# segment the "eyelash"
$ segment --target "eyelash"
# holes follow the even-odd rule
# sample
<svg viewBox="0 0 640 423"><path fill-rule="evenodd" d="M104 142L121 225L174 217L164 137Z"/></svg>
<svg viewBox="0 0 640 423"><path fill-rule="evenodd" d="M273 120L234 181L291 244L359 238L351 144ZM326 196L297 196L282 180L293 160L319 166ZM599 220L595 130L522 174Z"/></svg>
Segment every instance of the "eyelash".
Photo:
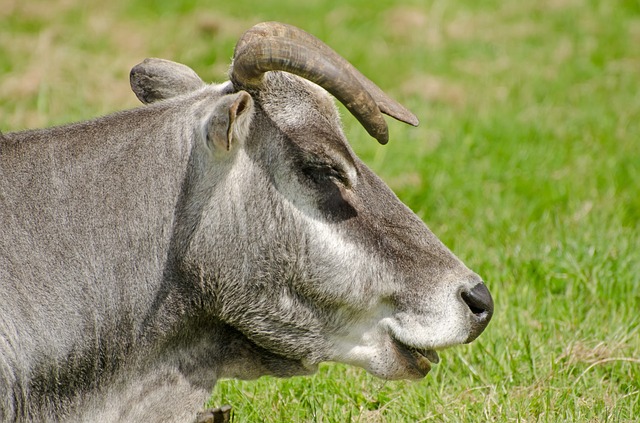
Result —
<svg viewBox="0 0 640 423"><path fill-rule="evenodd" d="M307 175L317 183L322 182L320 180L331 179L340 184L346 187L349 187L349 182L344 173L335 166L319 165L311 165L304 168L304 173Z"/></svg>

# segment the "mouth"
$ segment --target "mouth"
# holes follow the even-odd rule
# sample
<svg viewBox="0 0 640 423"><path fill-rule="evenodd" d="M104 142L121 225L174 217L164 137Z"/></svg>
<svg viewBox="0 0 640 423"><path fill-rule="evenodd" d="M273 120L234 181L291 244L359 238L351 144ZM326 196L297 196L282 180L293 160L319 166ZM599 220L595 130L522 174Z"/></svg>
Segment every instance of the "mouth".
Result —
<svg viewBox="0 0 640 423"><path fill-rule="evenodd" d="M400 355L408 365L416 370L423 377L427 375L431 369L432 365L439 363L440 359L436 351L431 349L422 349L413 347L406 345L394 338L393 337L394 346Z"/></svg>

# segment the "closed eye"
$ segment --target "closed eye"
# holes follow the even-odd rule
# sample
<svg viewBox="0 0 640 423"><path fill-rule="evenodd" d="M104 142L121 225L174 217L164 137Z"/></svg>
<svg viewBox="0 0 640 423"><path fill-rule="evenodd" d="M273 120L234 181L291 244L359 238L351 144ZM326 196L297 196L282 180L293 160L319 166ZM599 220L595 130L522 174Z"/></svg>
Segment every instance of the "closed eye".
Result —
<svg viewBox="0 0 640 423"><path fill-rule="evenodd" d="M337 166L324 163L307 163L302 169L304 174L316 184L325 184L328 182L332 182L340 184L347 188L351 186L349 179L344 171Z"/></svg>

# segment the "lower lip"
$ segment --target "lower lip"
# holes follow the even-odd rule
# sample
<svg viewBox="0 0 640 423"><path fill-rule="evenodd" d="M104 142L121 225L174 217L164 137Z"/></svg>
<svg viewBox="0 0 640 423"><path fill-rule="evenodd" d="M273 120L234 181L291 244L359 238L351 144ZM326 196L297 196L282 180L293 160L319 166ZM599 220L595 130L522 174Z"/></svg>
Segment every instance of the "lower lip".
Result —
<svg viewBox="0 0 640 423"><path fill-rule="evenodd" d="M408 365L416 370L416 373L419 373L423 377L427 375L431 369L432 363L423 355L414 349L411 348L394 339L394 343L397 350L400 356L404 358Z"/></svg>
<svg viewBox="0 0 640 423"><path fill-rule="evenodd" d="M431 371L432 364L427 358L416 352L412 354L415 356L416 366L425 376L429 373L430 369Z"/></svg>

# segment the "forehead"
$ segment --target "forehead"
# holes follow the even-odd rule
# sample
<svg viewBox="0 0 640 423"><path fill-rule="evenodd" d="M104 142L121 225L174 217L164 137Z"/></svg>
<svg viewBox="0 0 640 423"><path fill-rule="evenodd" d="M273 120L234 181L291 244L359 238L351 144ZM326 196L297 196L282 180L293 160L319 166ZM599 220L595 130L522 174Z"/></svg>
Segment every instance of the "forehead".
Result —
<svg viewBox="0 0 640 423"><path fill-rule="evenodd" d="M332 97L322 88L311 82L292 74L281 72L267 72L264 77L264 84L261 88L258 97L266 112L272 117L276 118L282 125L293 124L302 120L319 119L329 119L334 123L339 123L337 111Z"/></svg>
<svg viewBox="0 0 640 423"><path fill-rule="evenodd" d="M270 119L286 136L302 150L317 155L323 155L337 153L353 162L353 155L342 130L342 126L334 100L324 89L306 80L291 74L280 72L270 72L265 75L265 84L257 95L259 104Z"/></svg>

